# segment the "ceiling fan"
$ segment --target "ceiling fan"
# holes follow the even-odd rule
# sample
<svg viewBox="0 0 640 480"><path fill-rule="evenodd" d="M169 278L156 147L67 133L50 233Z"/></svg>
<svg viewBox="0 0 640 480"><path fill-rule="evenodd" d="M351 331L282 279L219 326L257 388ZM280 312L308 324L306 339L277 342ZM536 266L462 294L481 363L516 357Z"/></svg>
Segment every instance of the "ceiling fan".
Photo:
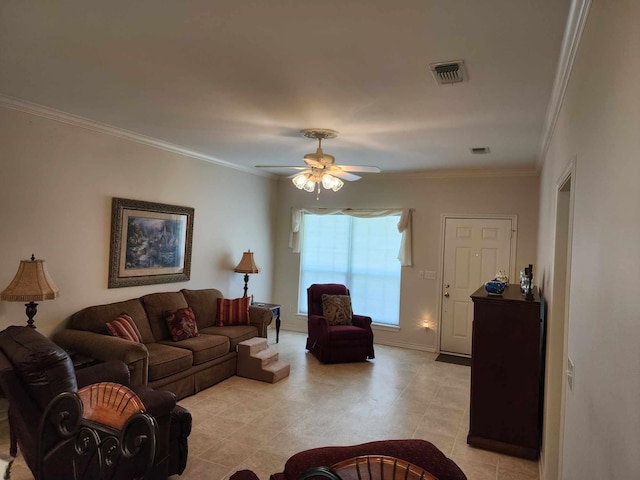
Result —
<svg viewBox="0 0 640 480"><path fill-rule="evenodd" d="M375 173L380 173L380 168L372 166L335 165L335 156L323 152L321 144L323 139L332 139L337 137L338 131L327 129L312 128L301 130L301 135L318 140L318 147L315 153L309 153L304 156L305 166L293 166L259 165L255 168L289 168L303 171L291 176L293 184L299 189L312 192L317 188L318 196L320 192L320 184L326 189L337 191L344 185L342 180L351 181L359 180L361 177L350 172Z"/></svg>

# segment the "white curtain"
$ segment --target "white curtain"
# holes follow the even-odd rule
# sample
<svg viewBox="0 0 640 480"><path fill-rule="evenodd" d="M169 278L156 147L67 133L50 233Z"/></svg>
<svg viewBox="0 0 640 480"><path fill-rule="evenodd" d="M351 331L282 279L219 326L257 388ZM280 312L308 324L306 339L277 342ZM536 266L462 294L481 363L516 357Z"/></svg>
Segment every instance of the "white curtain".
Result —
<svg viewBox="0 0 640 480"><path fill-rule="evenodd" d="M398 254L398 259L402 266L412 266L412 209L408 208L402 209L380 209L368 210L346 209L306 208L292 208L291 219L291 226L289 242L289 246L295 254L300 252L300 237L303 219L303 213L309 213L319 215L335 214L339 213L356 217L365 218L372 218L393 215L400 215L400 219L397 225L398 231L402 234L400 250Z"/></svg>

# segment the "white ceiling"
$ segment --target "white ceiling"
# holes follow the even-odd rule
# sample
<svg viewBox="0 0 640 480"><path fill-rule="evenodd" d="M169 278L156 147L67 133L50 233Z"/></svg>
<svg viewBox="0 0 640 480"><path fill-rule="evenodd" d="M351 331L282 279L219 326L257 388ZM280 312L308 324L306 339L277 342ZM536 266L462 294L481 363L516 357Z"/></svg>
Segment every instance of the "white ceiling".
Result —
<svg viewBox="0 0 640 480"><path fill-rule="evenodd" d="M211 0L9 1L0 4L0 94L45 106L179 146L208 157L252 169L256 164L301 165L303 154L315 151L316 143L299 135L300 128L328 128L340 131L339 138L322 143L326 153L335 155L337 164L378 165L385 173L460 168L532 169L536 165L570 0ZM464 59L470 81L439 87L430 74L428 63ZM491 147L489 155L471 155L470 147Z"/></svg>

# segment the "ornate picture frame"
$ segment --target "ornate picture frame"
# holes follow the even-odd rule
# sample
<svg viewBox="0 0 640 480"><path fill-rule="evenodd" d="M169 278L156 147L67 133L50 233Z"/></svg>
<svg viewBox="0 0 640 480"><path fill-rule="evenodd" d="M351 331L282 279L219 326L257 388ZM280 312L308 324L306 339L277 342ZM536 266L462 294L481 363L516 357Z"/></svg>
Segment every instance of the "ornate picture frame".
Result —
<svg viewBox="0 0 640 480"><path fill-rule="evenodd" d="M113 197L112 202L111 237L108 288L114 288L186 281L190 279L194 208Z"/></svg>

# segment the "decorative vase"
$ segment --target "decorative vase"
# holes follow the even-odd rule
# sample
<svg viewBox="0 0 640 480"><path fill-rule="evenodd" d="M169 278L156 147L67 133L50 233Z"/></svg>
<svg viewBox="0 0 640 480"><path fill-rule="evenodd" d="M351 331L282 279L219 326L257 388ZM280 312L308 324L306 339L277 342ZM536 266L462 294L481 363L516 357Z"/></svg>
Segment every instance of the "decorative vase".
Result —
<svg viewBox="0 0 640 480"><path fill-rule="evenodd" d="M495 279L496 280L505 284L508 284L508 276L506 272L502 270L501 270L497 272Z"/></svg>
<svg viewBox="0 0 640 480"><path fill-rule="evenodd" d="M497 296L502 294L506 288L506 284L497 280L492 280L485 283L484 287L488 294Z"/></svg>

